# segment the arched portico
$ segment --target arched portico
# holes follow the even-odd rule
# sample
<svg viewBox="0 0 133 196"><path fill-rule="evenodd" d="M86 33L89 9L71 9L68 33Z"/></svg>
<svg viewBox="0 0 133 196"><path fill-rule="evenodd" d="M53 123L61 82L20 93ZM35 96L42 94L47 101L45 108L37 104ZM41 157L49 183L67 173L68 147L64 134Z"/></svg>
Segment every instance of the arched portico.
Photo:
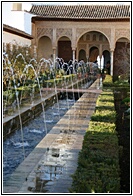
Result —
<svg viewBox="0 0 133 196"><path fill-rule="evenodd" d="M45 16L47 12L47 17L36 16L32 18L33 34L34 38L32 44L37 46L37 41L40 36L47 36L50 38L52 45L52 50L51 48L53 58L50 59L54 60L58 56L65 59L65 57L67 61L71 59L76 60L74 59L81 60L78 58L84 58L86 62L92 60L90 61L95 61L97 55L100 60L104 58L104 66L110 57L111 70L110 75L117 74L116 67L115 59L115 54L116 46L119 39L124 37L130 40L130 13L129 7L123 6L117 6L119 11L116 15L112 14L116 12L115 6L108 6L110 7L102 6L96 6L96 13L90 12L93 6L87 6L87 5L83 8L87 9L87 12L83 12L80 16L80 6L73 6L70 8L73 15L67 15L67 6L50 6L48 12L47 6L43 6L43 12ZM72 54L67 57L66 58L67 52L64 56L63 50L67 50ZM66 44L61 46L61 42L68 43L69 41L69 46ZM53 11L58 14L56 17L52 15ZM95 47L97 48L97 52L93 50L93 53L91 50ZM34 6L35 10L40 8L38 6ZM102 12L97 11L100 9ZM109 8L110 12L107 12ZM62 37L66 37L65 39Z"/></svg>
<svg viewBox="0 0 133 196"><path fill-rule="evenodd" d="M79 60L84 58L85 62L90 61L94 62L97 59L98 55L101 61L102 56L103 54L104 59L104 63L103 67L105 65L107 61L110 61L111 66L111 70L110 74L113 75L118 75L124 72L124 70L120 68L117 67L119 67L117 62L118 60L116 51L120 44L120 42L126 43L130 41L126 38L129 36L123 38L119 36L119 38L117 41L115 36L114 29L112 32L112 36L110 42L109 42L107 37L105 36L105 32L103 35L101 32L95 31L89 31L82 35L81 30L80 32L82 36L78 39L78 43L75 38L79 36L77 34L78 32L76 28L72 32L74 33L70 36L70 29L68 34L66 29L64 32L69 35L68 37L64 35L63 37L62 32L61 30L61 33L58 28L58 37L56 34L57 32L54 27L53 32L53 38L51 33L52 40L47 36L43 36L38 39L37 49L38 53L38 57L51 58L53 61L57 56L64 59L65 61L69 61L71 59L75 59ZM59 37L59 31L61 34ZM82 31L84 31L83 28ZM70 38L71 37L72 41Z"/></svg>
<svg viewBox="0 0 133 196"><path fill-rule="evenodd" d="M101 67L104 65L101 66L101 59L103 58L102 56L105 49L109 51L110 45L108 41L108 40L105 35L100 32L94 31L90 31L88 32L87 32L81 36L77 43L77 59L80 60L79 58L80 56L81 50L84 50L84 56L82 55L83 56L82 59L84 59L85 62L89 62L87 61L93 62L97 60L98 57L100 59L100 63L99 67ZM106 54L106 52L104 55L104 59ZM86 58L85 56L86 53Z"/></svg>

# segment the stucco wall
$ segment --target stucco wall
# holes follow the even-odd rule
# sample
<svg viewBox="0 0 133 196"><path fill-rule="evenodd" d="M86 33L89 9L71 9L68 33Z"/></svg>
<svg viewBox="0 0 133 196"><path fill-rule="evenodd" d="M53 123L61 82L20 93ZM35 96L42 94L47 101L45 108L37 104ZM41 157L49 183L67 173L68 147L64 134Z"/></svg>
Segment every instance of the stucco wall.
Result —
<svg viewBox="0 0 133 196"><path fill-rule="evenodd" d="M39 47L38 54L38 58L41 59L39 58L43 58L47 59L52 58L53 51L52 50L52 45L51 40L47 37L42 37L39 41L38 47L39 45L38 49ZM43 46L47 45L46 46L46 47Z"/></svg>
<svg viewBox="0 0 133 196"><path fill-rule="evenodd" d="M15 44L16 43L21 46L26 46L26 45L30 46L31 44L31 40L26 38L24 38L20 36L13 34L3 31L3 43L10 43Z"/></svg>

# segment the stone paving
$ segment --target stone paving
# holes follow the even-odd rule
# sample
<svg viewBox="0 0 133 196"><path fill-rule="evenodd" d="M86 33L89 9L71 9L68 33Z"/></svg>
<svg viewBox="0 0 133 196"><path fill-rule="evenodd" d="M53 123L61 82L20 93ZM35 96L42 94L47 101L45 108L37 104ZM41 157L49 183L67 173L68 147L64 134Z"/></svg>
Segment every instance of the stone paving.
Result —
<svg viewBox="0 0 133 196"><path fill-rule="evenodd" d="M79 152L82 148L82 144L86 130L88 127L90 118L95 110L96 101L98 96L102 91L99 91L101 84L99 78L88 88L96 91L92 92L84 93L81 98L77 101L51 130L41 141L25 160L23 161L11 176L11 178L4 184L3 189L3 193L20 193L24 194L26 193L30 194L37 193L69 193L69 189L72 183L72 178L71 176L75 171L77 167L78 155Z"/></svg>

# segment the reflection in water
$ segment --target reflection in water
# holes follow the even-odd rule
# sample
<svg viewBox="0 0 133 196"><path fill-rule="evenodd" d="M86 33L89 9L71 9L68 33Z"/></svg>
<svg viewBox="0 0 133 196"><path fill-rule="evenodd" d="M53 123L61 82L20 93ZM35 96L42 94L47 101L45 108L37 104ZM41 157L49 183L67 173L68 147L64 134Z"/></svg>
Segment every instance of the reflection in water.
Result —
<svg viewBox="0 0 133 196"><path fill-rule="evenodd" d="M25 156L26 158L29 154L42 139L46 134L44 124L43 112L40 115L31 121L25 126L23 128L23 143L22 140L20 130L18 130L13 134L6 139L3 143L3 178L4 182L8 179L11 174L18 166L23 160L23 146L25 149ZM74 103L76 101L72 100L68 100L69 102L69 108L65 106L67 106L67 100L59 100L58 104L56 103L45 111L46 119L47 132L49 132L52 128L59 120L59 115L60 115L60 118L61 118ZM58 106L60 110L58 110Z"/></svg>

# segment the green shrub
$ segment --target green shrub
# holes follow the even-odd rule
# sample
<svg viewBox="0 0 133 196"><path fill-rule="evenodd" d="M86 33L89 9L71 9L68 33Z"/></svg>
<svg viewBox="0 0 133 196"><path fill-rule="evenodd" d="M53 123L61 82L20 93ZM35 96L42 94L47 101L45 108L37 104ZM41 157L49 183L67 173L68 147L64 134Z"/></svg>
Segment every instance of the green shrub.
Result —
<svg viewBox="0 0 133 196"><path fill-rule="evenodd" d="M127 81L129 80L117 80L114 82L113 83L113 79L111 75L106 75L106 76L103 82L103 88L111 88L109 87L113 88L120 87L125 88L126 86L126 88L130 86L129 82Z"/></svg>
<svg viewBox="0 0 133 196"><path fill-rule="evenodd" d="M91 117L91 122L90 120L89 126L84 137L82 149L79 154L78 161L78 166L76 172L72 175L73 181L71 189L69 191L72 193L120 193L120 180L119 157L119 149L118 140L115 123L116 118L116 114L114 104L114 97L112 91L103 91L99 96L96 103L96 109L94 113ZM111 84L111 77L107 75L108 83Z"/></svg>
<svg viewBox="0 0 133 196"><path fill-rule="evenodd" d="M121 104L126 104L124 105L129 106L130 102L130 97L126 97L126 98L122 100Z"/></svg>

